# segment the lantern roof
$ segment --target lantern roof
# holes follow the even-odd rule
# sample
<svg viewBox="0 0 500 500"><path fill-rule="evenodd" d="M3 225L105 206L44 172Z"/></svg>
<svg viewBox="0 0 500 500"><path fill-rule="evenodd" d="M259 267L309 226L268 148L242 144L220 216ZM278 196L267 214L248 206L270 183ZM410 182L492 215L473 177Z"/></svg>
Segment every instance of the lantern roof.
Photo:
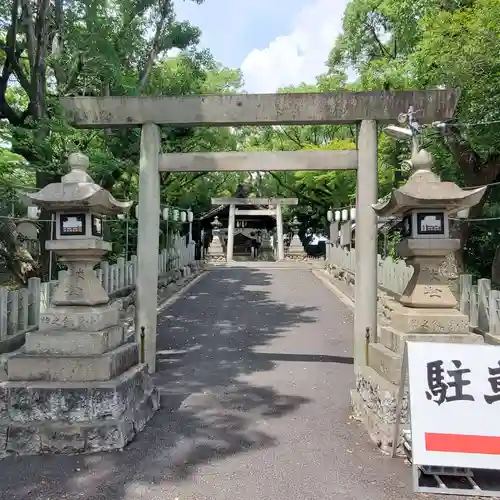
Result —
<svg viewBox="0 0 500 500"><path fill-rule="evenodd" d="M443 181L432 171L433 161L432 155L422 148L418 151L414 151L410 162L413 172L407 182L402 186L392 191L391 195L376 204L372 205L378 216L384 217L396 215L402 215L411 210L420 209L434 209L446 212L452 212L471 207L479 203L488 186L467 190L462 189L455 182Z"/></svg>
<svg viewBox="0 0 500 500"><path fill-rule="evenodd" d="M93 211L103 215L112 215L127 212L130 208L133 202L120 202L113 197L110 192L95 183L87 172L89 165L89 160L86 155L79 153L72 153L69 157L70 172L63 176L60 183L51 183L36 193L27 193L26 196L36 205L49 211L82 210Z"/></svg>

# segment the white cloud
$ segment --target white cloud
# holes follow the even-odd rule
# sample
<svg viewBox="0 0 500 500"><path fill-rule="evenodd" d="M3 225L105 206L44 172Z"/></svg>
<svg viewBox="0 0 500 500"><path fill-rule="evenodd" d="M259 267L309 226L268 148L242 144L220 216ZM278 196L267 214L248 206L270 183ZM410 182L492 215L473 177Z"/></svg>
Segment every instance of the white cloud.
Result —
<svg viewBox="0 0 500 500"><path fill-rule="evenodd" d="M175 47L173 47L166 52L166 57L169 58L173 58L177 57L180 53L181 51L179 48Z"/></svg>
<svg viewBox="0 0 500 500"><path fill-rule="evenodd" d="M291 33L275 38L266 49L254 49L247 56L241 66L245 80L245 89L250 92L275 92L278 88L303 82L311 83L315 81L315 77L325 70L325 63L336 38L340 34L342 25L342 17L348 0L313 0L300 11L296 19Z"/></svg>

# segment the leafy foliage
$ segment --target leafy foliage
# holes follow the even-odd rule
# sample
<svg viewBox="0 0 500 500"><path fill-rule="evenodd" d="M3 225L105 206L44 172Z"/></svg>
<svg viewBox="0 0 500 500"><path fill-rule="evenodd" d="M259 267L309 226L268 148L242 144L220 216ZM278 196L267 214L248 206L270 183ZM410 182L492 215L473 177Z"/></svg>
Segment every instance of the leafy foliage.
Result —
<svg viewBox="0 0 500 500"><path fill-rule="evenodd" d="M172 0L7 0L0 4L0 187L2 198L0 215L22 214L23 207L14 195L18 189L40 188L67 172L66 156L79 149L90 156L93 178L120 199L137 200L140 132L136 129L118 130L74 130L62 118L57 104L60 96L150 95L155 96L242 92L242 72L219 65L208 51L198 49L200 29L176 18ZM334 42L328 61L328 71L314 82L280 90L288 92L328 92L342 90L394 90L412 88L461 87L462 93L456 120L439 129L427 128L424 137L425 146L433 152L440 175L466 186L475 186L500 180L500 122L500 99L500 3L496 0L350 0L344 15L342 35ZM356 181L355 172L326 171L322 172L222 173L162 173L162 202L193 209L196 215L211 209L211 196L233 194L239 184L246 184L254 195L298 197L299 203L287 216L297 215L306 226L324 227L326 210L354 204ZM163 127L162 140L164 152L217 151L290 151L310 149L347 149L357 147L355 126L301 126L182 129ZM486 277L499 241L493 225L465 223L456 228L467 250L458 264ZM381 135L379 141L379 196L383 196L402 179L400 164L408 155L408 146ZM500 190L493 188L484 203L471 211L471 217L500 215ZM3 257L21 283L28 276L16 251ZM11 224L0 230L0 248L17 248ZM116 253L123 250L125 225L115 221L112 232ZM47 272L46 255L42 254L40 266L33 266L29 272ZM50 234L42 224L41 245ZM347 74L355 70L359 78L350 83ZM134 229L130 228L129 243L135 239Z"/></svg>

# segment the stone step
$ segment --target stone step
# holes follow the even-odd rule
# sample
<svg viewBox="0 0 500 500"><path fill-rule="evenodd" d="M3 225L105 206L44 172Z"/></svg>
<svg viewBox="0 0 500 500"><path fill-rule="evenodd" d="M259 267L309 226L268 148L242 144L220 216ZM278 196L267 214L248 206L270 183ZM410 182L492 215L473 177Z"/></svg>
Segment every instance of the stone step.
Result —
<svg viewBox="0 0 500 500"><path fill-rule="evenodd" d="M376 392L384 401L391 401L395 404L399 391L399 385L391 382L377 372L372 368L368 366L362 366L358 368L356 376L356 386L358 391L364 394L364 398L367 402L371 396ZM363 386L367 390L363 391Z"/></svg>
<svg viewBox="0 0 500 500"><path fill-rule="evenodd" d="M484 343L484 338L480 335L469 333L470 334L450 333L429 334L423 333L404 333L389 326L381 326L378 331L378 341L386 348L393 352L402 356L404 349L405 341L424 342L460 343L476 344L480 343Z"/></svg>
<svg viewBox="0 0 500 500"><path fill-rule="evenodd" d="M134 343L127 343L113 350L101 355L93 356L56 356L20 354L7 360L7 373L9 381L43 381L68 382L107 381L122 374L138 362L138 346Z"/></svg>
<svg viewBox="0 0 500 500"><path fill-rule="evenodd" d="M32 355L57 356L91 356L100 355L112 350L124 343L124 330L123 326L115 326L104 330L94 331L54 330L38 330L26 333L25 350L26 354Z"/></svg>
<svg viewBox="0 0 500 500"><path fill-rule="evenodd" d="M0 403L0 459L7 454L28 455L43 453L83 453L122 449L143 428L159 407L159 395L153 384L146 364L135 365L118 377L107 381L75 382L17 382L9 381L0 383Z"/></svg>
<svg viewBox="0 0 500 500"><path fill-rule="evenodd" d="M402 356L389 349L380 343L370 343L368 349L368 365L376 371L376 372L389 381L394 384L399 384L401 372Z"/></svg>

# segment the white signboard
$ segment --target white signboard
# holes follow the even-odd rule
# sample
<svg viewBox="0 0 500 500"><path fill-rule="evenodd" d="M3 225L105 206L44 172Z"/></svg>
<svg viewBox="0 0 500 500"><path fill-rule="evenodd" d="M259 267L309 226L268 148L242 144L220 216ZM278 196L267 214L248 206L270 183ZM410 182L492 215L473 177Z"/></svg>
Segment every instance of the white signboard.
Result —
<svg viewBox="0 0 500 500"><path fill-rule="evenodd" d="M408 365L411 418L412 456L413 462L418 465L427 465L492 469L500 470L500 346L441 343L408 342Z"/></svg>

